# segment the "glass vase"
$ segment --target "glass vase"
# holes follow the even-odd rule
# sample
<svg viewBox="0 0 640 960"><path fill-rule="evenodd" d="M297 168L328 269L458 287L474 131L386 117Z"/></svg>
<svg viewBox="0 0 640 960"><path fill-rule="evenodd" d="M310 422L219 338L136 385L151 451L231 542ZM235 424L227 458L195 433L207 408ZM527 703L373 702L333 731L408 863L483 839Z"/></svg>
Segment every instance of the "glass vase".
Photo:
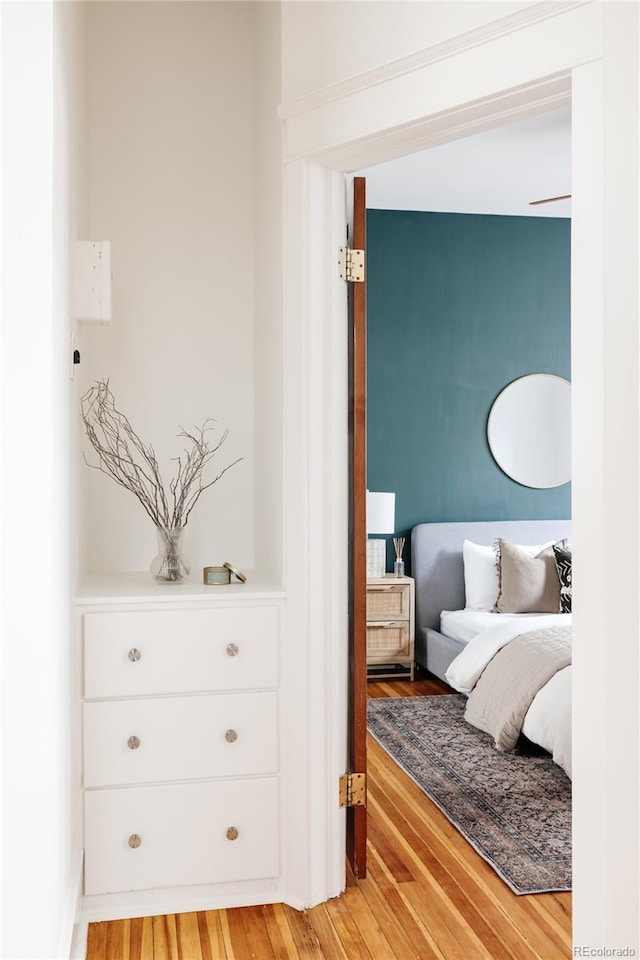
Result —
<svg viewBox="0 0 640 960"><path fill-rule="evenodd" d="M153 578L158 582L164 583L173 582L179 582L189 575L190 569L183 556L183 547L182 543L184 528L172 528L156 527L157 534L158 552L150 564L150 571Z"/></svg>

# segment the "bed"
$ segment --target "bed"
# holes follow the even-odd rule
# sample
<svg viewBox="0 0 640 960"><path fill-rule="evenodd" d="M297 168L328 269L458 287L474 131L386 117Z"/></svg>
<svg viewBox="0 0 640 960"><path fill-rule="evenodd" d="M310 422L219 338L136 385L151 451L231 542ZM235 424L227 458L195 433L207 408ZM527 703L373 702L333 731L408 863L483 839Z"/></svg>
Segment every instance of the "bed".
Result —
<svg viewBox="0 0 640 960"><path fill-rule="evenodd" d="M470 571L468 549L483 550L485 557L492 556L490 548L498 538L520 545L519 552L528 551L528 557L540 557L540 549L571 540L571 521L516 521L429 523L413 527L411 538L412 575L415 580L416 610L416 664L468 696L467 720L495 735L496 745L501 749L508 749L512 730L503 717L493 716L502 710L502 690L521 684L523 703L529 695L533 698L523 710L518 730L547 750L570 776L570 613L496 613L483 609L465 609L470 605L483 606L474 595L469 605L465 592L465 565L463 546ZM535 695L525 688L533 684L538 673L541 679ZM542 656L547 658L547 666L542 666Z"/></svg>

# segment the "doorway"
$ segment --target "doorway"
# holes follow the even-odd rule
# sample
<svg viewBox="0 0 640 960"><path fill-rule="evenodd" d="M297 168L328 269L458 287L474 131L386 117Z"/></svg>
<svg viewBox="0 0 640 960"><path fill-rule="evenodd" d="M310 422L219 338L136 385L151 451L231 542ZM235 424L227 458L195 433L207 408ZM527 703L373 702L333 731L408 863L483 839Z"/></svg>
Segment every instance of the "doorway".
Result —
<svg viewBox="0 0 640 960"><path fill-rule="evenodd" d="M570 199L540 205L537 200L571 192L571 113L568 105L357 172L367 185L367 490L393 493L367 493L369 500L390 499L391 525L374 527L374 536L387 529L404 540L407 571L411 575L411 528L423 522L568 518L571 513L570 485L544 490L514 484L497 466L486 444L486 420L492 401L505 384L527 372L543 371L570 378ZM425 672L423 618L415 617L417 684L405 684L407 644L413 641L413 617L375 599L390 589L411 595L412 582L368 583L369 621L367 625L369 696L425 696L455 692ZM387 535L385 570L393 570L395 552ZM424 607L426 586L413 582L422 595L416 614Z"/></svg>
<svg viewBox="0 0 640 960"><path fill-rule="evenodd" d="M489 453L486 438L486 419L491 403L503 385L525 372L546 370L570 378L570 201L530 206L532 200L571 192L571 118L570 105L356 173L367 183L367 490L394 492L367 496L395 498L395 518L388 529L405 539L408 572L412 574L409 544L414 524L433 521L565 518L571 514L570 486L542 491L516 485L502 473ZM386 633L384 618L369 626L368 697L422 697L455 692L420 670L414 684L406 683L406 666L379 637ZM387 536L386 571L393 570L394 551ZM424 664L424 643L417 642L418 662ZM375 608L374 590L385 589L370 583Z"/></svg>
<svg viewBox="0 0 640 960"><path fill-rule="evenodd" d="M343 431L331 436L344 408L341 350L344 318L342 286L333 273L329 250L341 245L345 212L341 175L414 150L429 139L453 139L464 126L477 129L547 109L553 97L572 95L574 160L573 167L573 363L576 406L583 412L574 434L574 542L599 542L610 519L622 525L624 512L632 510L632 529L637 531L634 468L630 478L615 475L603 445L594 442L593 425L611 430L611 442L622 458L624 450L614 414L638 416L633 380L626 379L612 395L602 366L615 378L617 364L629 356L622 342L629 336L634 343L637 269L625 255L626 272L614 269L615 251L621 252L620 235L607 229L612 258L603 256L604 225L619 222L632 251L637 247L635 214L624 210L624 182L605 176L614 156L601 150L604 133L602 104L612 111L606 132L617 129L624 143L627 128L636 129L635 103L615 111L614 87L603 86L602 65L593 61L593 48L586 63L579 35L565 50L568 71L545 78L543 58L532 48L534 81L514 88L505 81L498 96L479 101L473 80L461 69L449 100L451 107L432 114L427 107L418 121L402 119L402 102L376 100L381 108L364 122L357 110L357 93L345 90L334 127L331 108L324 110L321 125L293 116L288 122L290 156L287 168L287 262L286 309L299 323L306 343L322 342L322 350L307 369L309 388L302 394L312 410L315 427L310 449L306 432L297 433L306 462L320 468L313 481L319 489L343 490L338 500L299 503L301 514L323 532L320 555L314 554L313 569L327 572L312 590L322 592L325 622L344 623L345 533ZM586 550L581 575L580 655L575 710L580 722L575 744L575 860L580 883L576 929L591 929L607 903L608 916L620 916L623 910L631 911L631 893L618 905L618 880L608 865L605 847L619 828L604 822L607 807L618 812L617 824L633 822L636 794L622 756L613 781L603 773L596 793L592 788L594 743L604 759L608 743L602 725L596 722L586 692L592 682L617 683L611 671L606 682L593 671L606 618L606 595L613 586L597 589L603 563ZM324 648L322 662L331 692L313 727L321 741L329 722L332 747L325 770L327 796L344 764L344 726L340 732L328 713L344 689L344 647L339 636ZM315 874L323 889L341 889L344 828L340 812L330 808L316 843L332 855L317 861L325 883ZM635 147L616 152L629 183L634 182ZM611 76L624 72L623 43L615 57L606 56ZM423 77L411 79L427 104L430 94L427 64ZM617 317L606 303L606 327L602 324L604 282L613 296ZM624 607L634 631L638 621L637 597ZM637 729L636 706L620 707L631 729ZM625 864L637 893L637 868L630 852ZM637 569L637 547L628 542L628 555L632 571ZM290 448L290 474L296 476L293 460L298 451ZM593 821L600 825L596 845L593 841ZM619 205L611 205L611 191L618 192ZM307 289L300 282L301 275L312 279ZM299 386L300 369L289 371ZM297 544L291 540L288 549L293 557Z"/></svg>

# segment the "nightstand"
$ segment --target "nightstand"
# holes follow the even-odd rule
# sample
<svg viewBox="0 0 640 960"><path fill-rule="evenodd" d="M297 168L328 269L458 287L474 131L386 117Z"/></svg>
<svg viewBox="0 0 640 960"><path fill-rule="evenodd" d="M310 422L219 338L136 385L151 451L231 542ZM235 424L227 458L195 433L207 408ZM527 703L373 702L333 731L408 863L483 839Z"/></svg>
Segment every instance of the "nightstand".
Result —
<svg viewBox="0 0 640 960"><path fill-rule="evenodd" d="M414 679L414 647L415 629L414 625L415 581L410 577L399 577L389 574L381 578L372 578L367 581L366 596L367 630L367 675L369 679L380 678L405 678Z"/></svg>

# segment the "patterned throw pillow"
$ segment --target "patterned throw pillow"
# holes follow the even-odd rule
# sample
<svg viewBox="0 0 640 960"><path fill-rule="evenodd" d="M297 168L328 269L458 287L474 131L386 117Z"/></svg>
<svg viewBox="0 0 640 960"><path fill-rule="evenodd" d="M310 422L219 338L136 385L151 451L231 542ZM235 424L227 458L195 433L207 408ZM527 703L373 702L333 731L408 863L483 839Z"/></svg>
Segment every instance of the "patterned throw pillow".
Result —
<svg viewBox="0 0 640 960"><path fill-rule="evenodd" d="M560 613L570 613L572 610L572 551L570 547L555 544L553 548L555 556L555 561L560 581Z"/></svg>

